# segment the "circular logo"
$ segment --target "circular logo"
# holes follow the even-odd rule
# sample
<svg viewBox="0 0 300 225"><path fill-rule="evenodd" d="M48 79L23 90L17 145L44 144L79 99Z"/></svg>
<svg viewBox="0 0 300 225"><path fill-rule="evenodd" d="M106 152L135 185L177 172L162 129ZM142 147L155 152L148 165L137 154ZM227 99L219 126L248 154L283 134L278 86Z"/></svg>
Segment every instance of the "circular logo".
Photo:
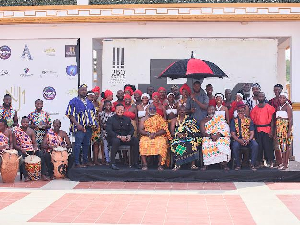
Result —
<svg viewBox="0 0 300 225"><path fill-rule="evenodd" d="M43 91L43 95L44 99L49 100L53 100L56 96L56 92L54 88L49 86L47 87L45 87Z"/></svg>
<svg viewBox="0 0 300 225"><path fill-rule="evenodd" d="M8 59L9 57L10 59L11 53L11 49L7 46L1 46L0 49L0 58L4 60Z"/></svg>
<svg viewBox="0 0 300 225"><path fill-rule="evenodd" d="M73 76L72 77L77 75L78 71L77 70L77 66L75 65L69 65L71 66L67 66L66 68L66 72L69 76Z"/></svg>

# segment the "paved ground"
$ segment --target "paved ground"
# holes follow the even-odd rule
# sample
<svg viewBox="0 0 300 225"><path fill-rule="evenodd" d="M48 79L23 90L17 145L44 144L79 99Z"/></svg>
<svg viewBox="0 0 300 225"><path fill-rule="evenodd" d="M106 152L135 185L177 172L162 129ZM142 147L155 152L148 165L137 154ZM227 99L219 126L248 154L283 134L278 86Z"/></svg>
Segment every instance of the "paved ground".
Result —
<svg viewBox="0 0 300 225"><path fill-rule="evenodd" d="M6 184L0 183L0 224L7 225L12 224L20 225L24 224L29 225L68 224L72 223L83 224L173 224L239 224L244 225L257 224L270 225L300 224L300 183L192 183L152 183L96 182L83 183L64 180L55 180L50 182L39 181L26 183L22 182L17 182L13 184Z"/></svg>

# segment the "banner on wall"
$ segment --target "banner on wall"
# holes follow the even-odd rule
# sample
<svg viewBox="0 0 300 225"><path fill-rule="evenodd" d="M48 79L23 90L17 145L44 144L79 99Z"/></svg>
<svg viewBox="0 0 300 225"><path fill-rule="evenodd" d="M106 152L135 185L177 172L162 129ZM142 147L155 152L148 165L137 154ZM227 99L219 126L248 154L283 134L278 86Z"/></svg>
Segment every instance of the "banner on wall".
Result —
<svg viewBox="0 0 300 225"><path fill-rule="evenodd" d="M13 108L18 111L19 121L22 116L25 116L35 109L35 99L42 99L44 102L44 110L50 113L51 119L60 119L62 123L62 129L68 132L69 126L69 121L65 113L69 100L77 95L78 75L78 69L76 60L75 49L77 43L77 39L59 39L17 40L0 40L0 99L2 105L2 98L6 93L11 94Z"/></svg>

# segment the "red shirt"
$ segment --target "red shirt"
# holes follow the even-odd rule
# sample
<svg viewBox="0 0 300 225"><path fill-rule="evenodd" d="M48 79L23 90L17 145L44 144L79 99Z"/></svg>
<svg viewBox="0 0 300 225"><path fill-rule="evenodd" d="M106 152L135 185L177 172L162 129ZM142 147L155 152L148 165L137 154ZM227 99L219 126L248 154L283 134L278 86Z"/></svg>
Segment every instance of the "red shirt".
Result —
<svg viewBox="0 0 300 225"><path fill-rule="evenodd" d="M275 108L272 106L266 103L264 107L262 108L258 107L258 105L254 107L250 114L250 116L254 124L259 126L260 125L266 125L271 124L273 114L275 113ZM271 131L271 125L269 126L261 127L257 127L257 131L260 132L270 133Z"/></svg>

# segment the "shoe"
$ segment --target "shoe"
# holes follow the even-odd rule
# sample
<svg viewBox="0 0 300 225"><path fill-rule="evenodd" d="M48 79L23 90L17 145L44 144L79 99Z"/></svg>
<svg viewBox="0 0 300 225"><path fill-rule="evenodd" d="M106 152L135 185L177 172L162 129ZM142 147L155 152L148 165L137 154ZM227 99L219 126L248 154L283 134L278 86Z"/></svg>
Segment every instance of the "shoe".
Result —
<svg viewBox="0 0 300 225"><path fill-rule="evenodd" d="M137 164L133 164L135 165L130 166L136 169L141 169L142 168L141 165Z"/></svg>
<svg viewBox="0 0 300 225"><path fill-rule="evenodd" d="M111 168L114 170L119 170L119 166L118 168L115 164L111 164Z"/></svg>
<svg viewBox="0 0 300 225"><path fill-rule="evenodd" d="M25 180L23 181L27 182L31 181L29 177L25 177Z"/></svg>
<svg viewBox="0 0 300 225"><path fill-rule="evenodd" d="M236 166L235 169L235 171L238 171L242 168L240 166Z"/></svg>
<svg viewBox="0 0 300 225"><path fill-rule="evenodd" d="M45 181L49 181L49 178L44 175L42 175L41 178L41 180Z"/></svg>

